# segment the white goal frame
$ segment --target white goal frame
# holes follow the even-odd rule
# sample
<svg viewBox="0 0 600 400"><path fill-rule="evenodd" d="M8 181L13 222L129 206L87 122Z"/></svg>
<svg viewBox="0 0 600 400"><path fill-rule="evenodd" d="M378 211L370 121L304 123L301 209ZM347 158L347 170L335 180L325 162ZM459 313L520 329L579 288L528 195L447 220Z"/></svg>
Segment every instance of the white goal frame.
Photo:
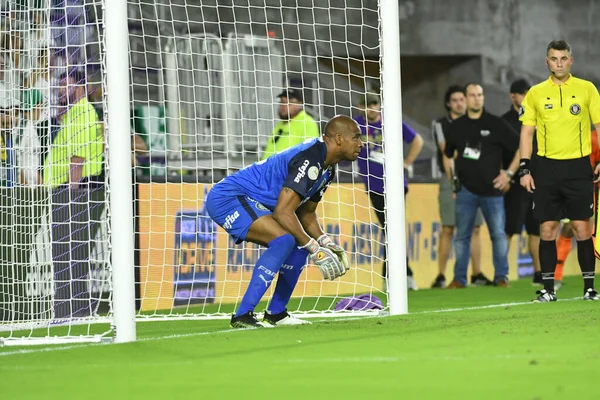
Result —
<svg viewBox="0 0 600 400"><path fill-rule="evenodd" d="M106 61L106 86L108 133L107 157L110 185L106 186L110 201L110 221L112 273L112 296L111 313L106 317L82 318L78 321L67 321L71 325L110 322L113 335L97 335L57 337L0 338L0 345L59 344L112 341L116 343L136 341L136 321L157 321L199 318L188 315L170 315L164 318L156 315L149 317L136 313L135 306L133 205L131 189L132 185L131 174L122 172L131 170L130 136L130 87L127 0L104 0L105 7L104 30ZM406 243L405 224L403 152L402 136L397 133L402 131L402 102L401 95L399 9L398 0L379 0L379 14L381 26L380 37L382 64L381 75L383 99L386 204L396 204L394 208L386 208L387 226L388 287L390 315L408 314L406 263L406 246L397 244ZM315 312L302 315L306 317L342 317L372 315L378 312L326 313ZM203 319L224 319L230 316L218 315L199 317ZM23 328L30 329L34 325L25 323Z"/></svg>

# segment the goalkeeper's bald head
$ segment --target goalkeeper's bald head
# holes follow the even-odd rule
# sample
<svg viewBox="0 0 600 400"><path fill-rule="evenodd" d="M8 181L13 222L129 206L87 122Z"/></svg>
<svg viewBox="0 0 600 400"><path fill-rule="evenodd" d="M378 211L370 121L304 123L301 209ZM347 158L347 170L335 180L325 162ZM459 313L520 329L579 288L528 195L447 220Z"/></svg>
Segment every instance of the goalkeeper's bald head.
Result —
<svg viewBox="0 0 600 400"><path fill-rule="evenodd" d="M337 115L330 119L327 123L325 127L324 134L325 137L332 139L338 134L346 135L351 136L356 130L361 131L356 121L349 117L344 115Z"/></svg>
<svg viewBox="0 0 600 400"><path fill-rule="evenodd" d="M324 130L323 139L327 146L328 153L326 163L329 164L335 164L342 160L349 161L356 161L363 145L361 138L361 131L357 122L348 116L342 115L337 115L329 120Z"/></svg>

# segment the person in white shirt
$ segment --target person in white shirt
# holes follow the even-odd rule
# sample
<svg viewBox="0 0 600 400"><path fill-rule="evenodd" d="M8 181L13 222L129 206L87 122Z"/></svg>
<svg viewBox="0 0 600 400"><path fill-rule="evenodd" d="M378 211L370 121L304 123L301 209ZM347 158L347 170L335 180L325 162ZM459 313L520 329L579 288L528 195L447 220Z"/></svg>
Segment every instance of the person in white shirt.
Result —
<svg viewBox="0 0 600 400"><path fill-rule="evenodd" d="M43 151L37 129L38 123L42 122L42 111L43 95L38 89L30 89L25 92L22 104L23 116L13 130L14 146L16 154L17 181L20 186L34 187L41 184L41 159Z"/></svg>

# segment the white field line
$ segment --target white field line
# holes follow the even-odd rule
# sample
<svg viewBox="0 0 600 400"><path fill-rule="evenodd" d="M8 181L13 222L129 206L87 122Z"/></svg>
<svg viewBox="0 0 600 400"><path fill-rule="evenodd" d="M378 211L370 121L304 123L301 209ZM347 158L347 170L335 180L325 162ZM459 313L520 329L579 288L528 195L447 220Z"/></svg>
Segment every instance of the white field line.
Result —
<svg viewBox="0 0 600 400"><path fill-rule="evenodd" d="M280 364L336 364L359 363L391 363L423 361L441 362L446 361L451 362L469 360L479 360L483 361L520 359L545 358L554 358L557 356L552 354L536 355L535 357L530 354L503 354L495 355L479 354L471 356L453 356L417 357L376 356L368 357L358 357L320 358L309 358L283 359L278 362Z"/></svg>
<svg viewBox="0 0 600 400"><path fill-rule="evenodd" d="M459 308L450 308L446 309L432 310L410 313L408 313L413 315L424 314L429 314L450 312L465 311L485 309L499 308L526 305L537 304L530 301L528 302L517 302L496 304L480 306L476 306ZM577 297L565 299L561 298L560 302L572 301L576 300L580 300L583 298L581 297Z"/></svg>
<svg viewBox="0 0 600 400"><path fill-rule="evenodd" d="M410 313L407 315L433 314L440 313L467 311L528 305L535 304L531 302L514 302L510 303L506 303L467 307L432 310ZM13 351L4 352L0 352L0 358L6 356L35 353L39 353L68 350L81 347L98 346L108 345L106 344L99 344L83 344L31 349L21 349ZM241 329L227 329L207 332L196 332L184 334L177 334L137 339L139 342L175 339L200 336L224 334L227 333L241 332L246 331ZM358 317L324 318L325 319L314 320L314 322L343 321L377 318L384 318L383 316L373 315L374 316ZM580 297L565 299L560 299L560 302L578 300L582 298Z"/></svg>

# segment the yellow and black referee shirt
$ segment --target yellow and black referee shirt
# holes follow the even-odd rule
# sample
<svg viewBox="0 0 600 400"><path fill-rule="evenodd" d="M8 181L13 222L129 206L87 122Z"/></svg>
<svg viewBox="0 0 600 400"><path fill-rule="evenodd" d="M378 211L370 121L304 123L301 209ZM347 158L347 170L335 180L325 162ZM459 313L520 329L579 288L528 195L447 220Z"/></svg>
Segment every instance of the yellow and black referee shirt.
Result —
<svg viewBox="0 0 600 400"><path fill-rule="evenodd" d="M591 152L590 119L593 124L600 123L600 97L597 89L591 82L571 76L562 84L558 85L552 81L551 77L545 81L531 87L523 101L519 114L524 126L537 126L538 156L554 159L574 159L588 156Z"/></svg>

